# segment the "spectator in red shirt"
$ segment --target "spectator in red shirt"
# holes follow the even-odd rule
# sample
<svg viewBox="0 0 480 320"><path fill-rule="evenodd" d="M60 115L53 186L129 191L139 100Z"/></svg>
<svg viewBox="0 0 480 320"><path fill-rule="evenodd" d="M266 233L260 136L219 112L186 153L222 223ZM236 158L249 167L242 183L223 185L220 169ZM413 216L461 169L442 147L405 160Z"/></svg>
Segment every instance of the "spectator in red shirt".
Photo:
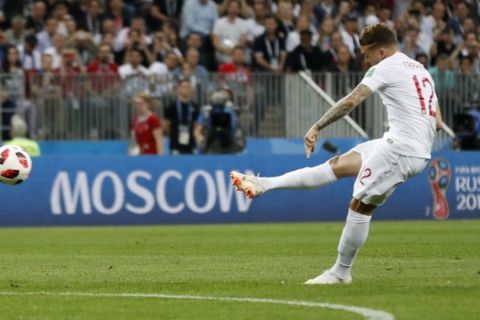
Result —
<svg viewBox="0 0 480 320"><path fill-rule="evenodd" d="M70 97L80 98L84 92L83 86L81 75L85 69L81 64L80 60L75 50L71 49L65 49L62 53L60 71L62 81L63 93L65 97L72 98ZM79 107L75 105L74 109Z"/></svg>
<svg viewBox="0 0 480 320"><path fill-rule="evenodd" d="M151 99L149 95L140 93L133 98L133 104L136 114L131 126L131 133L139 148L140 154L145 155L152 154L163 155L163 134L161 124L159 119L150 109L151 103Z"/></svg>
<svg viewBox="0 0 480 320"><path fill-rule="evenodd" d="M227 80L242 83L246 83L250 82L251 76L251 70L244 64L245 58L245 52L244 48L240 46L236 46L233 50L232 55L232 61L220 65L218 71L219 71L221 80Z"/></svg>
<svg viewBox="0 0 480 320"><path fill-rule="evenodd" d="M97 59L90 62L87 68L87 72L90 74L99 74L118 75L118 65L112 62L112 50L111 46L107 43L102 43L98 48L97 55Z"/></svg>
<svg viewBox="0 0 480 320"><path fill-rule="evenodd" d="M53 68L53 59L52 55L44 53L41 58L41 66L39 70L30 74L31 91L33 99L38 106L38 114L40 127L38 131L38 138L43 139L58 139L62 138L65 132L64 109L62 99L58 99L62 94L61 80L59 74L59 69Z"/></svg>
<svg viewBox="0 0 480 320"><path fill-rule="evenodd" d="M59 80L61 84L63 98L64 100L60 108L65 113L64 118L66 119L65 128L65 137L77 139L83 139L87 138L92 139L96 139L96 136L88 136L86 131L81 126L81 122L79 118L85 108L88 96L84 93L88 90L86 80L83 76L85 72L85 68L81 63L79 56L75 50L66 48L62 51L60 71L59 72Z"/></svg>
<svg viewBox="0 0 480 320"><path fill-rule="evenodd" d="M253 83L250 69L245 64L245 49L240 46L236 46L233 50L231 62L222 64L218 69L219 73L220 86L224 86L227 85L235 94L235 104L243 111L248 111L252 105L254 100Z"/></svg>
<svg viewBox="0 0 480 320"><path fill-rule="evenodd" d="M91 130L92 134L96 135L100 138L112 139L125 138L124 129L129 120L127 113L121 111L125 109L120 106L118 97L119 79L118 67L113 61L112 48L110 44L106 43L102 43L99 47L97 53L97 58L89 63L87 70L89 77L88 87L92 93L88 97L88 105L92 110L92 114L98 115L90 121ZM102 119L109 119L112 121L105 121Z"/></svg>
<svg viewBox="0 0 480 320"><path fill-rule="evenodd" d="M119 78L118 70L118 66L112 60L112 49L110 45L106 43L104 43L99 46L97 53L97 59L90 62L87 68L87 71L90 76L91 82L93 89L99 93L102 93L113 85L115 81Z"/></svg>

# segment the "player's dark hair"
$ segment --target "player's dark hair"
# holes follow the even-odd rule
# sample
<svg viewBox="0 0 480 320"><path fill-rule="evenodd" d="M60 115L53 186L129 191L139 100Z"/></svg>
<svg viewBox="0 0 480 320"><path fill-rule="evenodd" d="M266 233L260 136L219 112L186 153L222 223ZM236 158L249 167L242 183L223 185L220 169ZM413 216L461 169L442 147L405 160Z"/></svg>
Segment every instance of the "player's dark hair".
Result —
<svg viewBox="0 0 480 320"><path fill-rule="evenodd" d="M386 25L382 23L373 24L366 27L361 31L360 38L360 45L370 47L374 46L376 47L379 46L393 46L397 44L397 38L395 32L390 29Z"/></svg>

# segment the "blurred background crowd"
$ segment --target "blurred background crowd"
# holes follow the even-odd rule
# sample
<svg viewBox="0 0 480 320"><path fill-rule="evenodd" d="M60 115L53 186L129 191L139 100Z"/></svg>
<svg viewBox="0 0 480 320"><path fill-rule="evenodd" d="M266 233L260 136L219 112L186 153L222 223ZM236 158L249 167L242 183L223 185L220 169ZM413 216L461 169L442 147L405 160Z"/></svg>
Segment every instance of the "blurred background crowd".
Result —
<svg viewBox="0 0 480 320"><path fill-rule="evenodd" d="M381 21L397 32L401 50L410 57L418 59L428 67L478 73L480 48L479 0L426 0L362 0L155 0L151 1L117 0L44 1L6 0L0 2L0 58L3 73L15 68L38 72L47 68L67 72L74 66L79 72L94 73L118 72L123 77L135 72L150 73L203 73L207 71L231 71L240 63L251 70L277 72L305 70L318 71L350 71L362 69L358 38L361 27Z"/></svg>
<svg viewBox="0 0 480 320"><path fill-rule="evenodd" d="M95 98L113 90L118 79L127 79L132 76L156 77L170 80L147 85L151 95L160 97L175 90L178 80L188 78L193 86L206 85L208 76L213 72L218 73L218 81L234 78L237 83L251 83L251 73L281 74L302 71L309 73L322 72L345 73L365 71L359 47L359 33L362 27L379 22L384 23L397 33L400 50L410 57L419 61L432 71L438 95L454 88L454 75L468 76L480 74L480 1L476 0L191 0L86 0L75 1L39 0L1 0L0 5L0 52L1 72L5 79L0 96L4 110L14 109L24 115L32 136L48 138L48 128L36 128L40 118L45 117L58 127L69 126L57 109L52 116L44 100L35 98L59 90L54 94L64 96L64 101L72 110L79 109L81 102L78 97L91 95L89 105L96 105ZM137 81L121 89L133 93L144 90L146 85ZM478 83L473 83L465 92L478 91ZM8 75L22 75L25 85ZM88 82L79 80L82 75L90 77ZM62 81L54 80L57 75L62 75ZM4 117L3 122L8 127L9 120ZM164 102L165 107L172 101Z"/></svg>

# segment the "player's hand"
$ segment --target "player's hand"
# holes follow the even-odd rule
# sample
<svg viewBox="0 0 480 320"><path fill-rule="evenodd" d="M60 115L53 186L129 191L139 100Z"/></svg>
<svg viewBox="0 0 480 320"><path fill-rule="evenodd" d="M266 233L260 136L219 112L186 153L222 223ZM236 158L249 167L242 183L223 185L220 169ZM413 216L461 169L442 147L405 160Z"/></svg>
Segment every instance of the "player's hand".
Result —
<svg viewBox="0 0 480 320"><path fill-rule="evenodd" d="M311 153L315 151L317 141L319 132L319 129L314 124L305 135L304 138L304 142L306 157L308 159L310 159Z"/></svg>

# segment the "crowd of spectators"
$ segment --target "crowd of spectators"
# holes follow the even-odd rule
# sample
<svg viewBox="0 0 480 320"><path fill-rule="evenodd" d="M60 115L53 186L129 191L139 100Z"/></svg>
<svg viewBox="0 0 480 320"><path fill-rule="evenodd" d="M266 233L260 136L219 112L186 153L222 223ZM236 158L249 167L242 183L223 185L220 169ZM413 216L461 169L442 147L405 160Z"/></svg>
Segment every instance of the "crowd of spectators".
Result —
<svg viewBox="0 0 480 320"><path fill-rule="evenodd" d="M0 6L0 57L3 72L16 72L14 64L28 71L42 72L42 56L49 55L53 61L53 68L62 71L72 66L85 73L118 73L123 77L137 73L165 74L170 73L180 74L188 69L186 73L203 75L208 71L219 71L232 61L235 49L243 50L244 64L253 71L294 72L299 70L344 72L362 69L358 32L366 25L380 22L384 23L397 32L400 48L406 54L423 62L428 67L436 67L437 57L448 56L447 70L457 70L462 73L476 73L480 71L479 16L480 6L477 0L428 1L412 0L199 0L86 0L75 1L37 0L35 1L3 1Z"/></svg>
<svg viewBox="0 0 480 320"><path fill-rule="evenodd" d="M216 0L85 0L75 1L39 0L0 1L0 57L2 74L48 75L52 74L114 76L123 79L136 75L182 78L188 78L201 84L210 71L248 81L251 72L266 72L276 74L301 71L313 72L326 71L343 73L364 70L359 43L359 33L362 27L381 21L397 32L400 50L431 69L439 91L452 87L452 73L467 75L480 74L480 0ZM81 93L81 87L67 81L61 93L65 96ZM6 85L9 94L23 87L15 83ZM109 86L104 83L95 89L102 93ZM160 94L169 88L164 84L156 89ZM9 103L2 92L2 103ZM24 101L24 110L29 108L28 101Z"/></svg>

